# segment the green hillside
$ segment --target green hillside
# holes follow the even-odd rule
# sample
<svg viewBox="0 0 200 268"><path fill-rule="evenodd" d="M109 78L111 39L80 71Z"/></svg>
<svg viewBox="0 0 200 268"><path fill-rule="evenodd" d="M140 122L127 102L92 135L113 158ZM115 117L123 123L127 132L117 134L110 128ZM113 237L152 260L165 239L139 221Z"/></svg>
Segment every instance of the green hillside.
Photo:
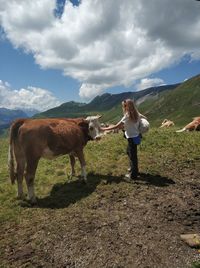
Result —
<svg viewBox="0 0 200 268"><path fill-rule="evenodd" d="M141 112L147 115L150 121L155 125L159 125L161 121L165 118L172 120L179 125L186 124L191 121L192 118L196 116L200 116L200 74L188 80L182 84L172 91L164 92L160 93L159 97L155 100L151 99L146 101L139 106Z"/></svg>
<svg viewBox="0 0 200 268"><path fill-rule="evenodd" d="M191 121L192 118L196 116L200 116L200 74L188 80L174 89L175 90L166 90L158 93L152 97L151 96L139 105L138 104L139 111L143 114L147 116L152 126L159 126L164 119L166 118L174 121L177 126L181 126L186 124ZM109 110L103 113L103 120L110 123L117 122L121 118L122 114L121 103Z"/></svg>
<svg viewBox="0 0 200 268"><path fill-rule="evenodd" d="M80 111L80 114L82 109L82 107L86 104L84 103L80 103L72 101L65 103L62 104L58 107L53 108L46 111L42 113L37 114L33 117L37 118L52 117L66 117L64 116L71 117L77 117L79 116L74 116L75 113L79 114ZM80 116L85 116L83 115L81 114L82 115Z"/></svg>
<svg viewBox="0 0 200 268"><path fill-rule="evenodd" d="M135 100L141 113L147 116L152 126L159 126L164 119L166 118L174 121L176 126L181 126L186 124L191 121L192 118L196 116L200 116L200 74L194 77L181 84L163 86L151 88L136 92L126 92L118 94L112 94L106 93L100 96L95 97L90 103L80 103L72 101L63 104L59 106L34 116L35 118L56 117L69 117L73 118L78 117L85 117L89 115L102 114L102 122L116 123L121 118L122 114L121 103L124 99L131 98Z"/></svg>
<svg viewBox="0 0 200 268"><path fill-rule="evenodd" d="M153 96L165 91L172 90L178 86L178 84L173 85L168 85L148 88L144 90L136 92L125 92L117 94L112 94L106 93L100 96L95 97L91 102L86 104L84 103L80 103L72 101L63 104L58 107L56 107L41 113L34 116L35 118L54 117L84 117L90 115L97 114L95 113L100 113L105 116L103 121L113 121L121 116L121 102L125 99L129 98L137 100L144 97L149 95Z"/></svg>
<svg viewBox="0 0 200 268"><path fill-rule="evenodd" d="M63 104L58 107L56 107L36 115L34 117L38 118L45 117L72 117L70 118L79 117L83 117L97 113L101 112L101 113L109 110L116 106L117 104L121 103L121 101L127 98L133 98L133 92L126 92L124 93L116 94L112 94L106 93L100 96L95 97L91 102L87 104L83 103L80 103L72 101Z"/></svg>

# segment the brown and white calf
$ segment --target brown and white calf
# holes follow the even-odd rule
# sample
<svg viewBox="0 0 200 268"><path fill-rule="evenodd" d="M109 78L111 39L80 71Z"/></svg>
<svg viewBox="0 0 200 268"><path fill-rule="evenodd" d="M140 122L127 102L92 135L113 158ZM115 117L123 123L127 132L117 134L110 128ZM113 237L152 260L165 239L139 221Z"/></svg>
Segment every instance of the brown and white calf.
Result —
<svg viewBox="0 0 200 268"><path fill-rule="evenodd" d="M166 119L165 118L161 124L160 128L167 127L167 128L173 126L174 126L174 122L170 120Z"/></svg>
<svg viewBox="0 0 200 268"><path fill-rule="evenodd" d="M85 165L86 166L83 150L89 140L93 140L99 137L100 124L98 120L101 116L92 116L85 119L82 118L72 119L59 118L55 119L19 119L13 122L10 128L9 155L9 160L8 162L11 182L14 183L17 179L18 191L18 197L23 198L23 188L22 184L24 175L25 175L29 198L32 203L35 203L36 199L34 191L34 180L36 171L40 158L52 159L55 157L62 155L69 154L72 170L72 174L74 174L75 155L80 161L82 176L85 181L87 180ZM15 168L15 160L16 162L16 171Z"/></svg>
<svg viewBox="0 0 200 268"><path fill-rule="evenodd" d="M192 122L191 122L185 126L185 127L180 130L175 131L177 132L190 131L196 130L200 130L200 117L194 117Z"/></svg>

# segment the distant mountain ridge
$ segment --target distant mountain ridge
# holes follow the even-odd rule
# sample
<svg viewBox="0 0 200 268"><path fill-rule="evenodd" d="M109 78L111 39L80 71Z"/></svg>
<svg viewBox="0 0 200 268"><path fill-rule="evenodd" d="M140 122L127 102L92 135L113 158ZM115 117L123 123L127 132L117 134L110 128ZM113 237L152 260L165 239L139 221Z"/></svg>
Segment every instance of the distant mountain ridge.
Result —
<svg viewBox="0 0 200 268"><path fill-rule="evenodd" d="M14 119L19 118L26 118L29 116L26 113L21 110L13 110L5 108L0 108L0 135L2 131L2 130L9 127L10 124Z"/></svg>
<svg viewBox="0 0 200 268"><path fill-rule="evenodd" d="M29 108L25 108L27 109L22 109L22 110L28 117L32 117L33 116L39 112L37 109Z"/></svg>
<svg viewBox="0 0 200 268"><path fill-rule="evenodd" d="M136 92L125 92L117 94L112 94L106 93L100 96L95 97L91 102L86 104L82 103L70 102L65 103L60 106L36 115L36 117L84 117L98 113L102 114L102 121L113 123L118 121L122 115L121 102L125 99L130 98L135 100L140 112L146 115L151 123L152 126L159 126L165 118L175 121L175 125L184 125L190 122L193 117L200 116L200 75L197 76L193 77L182 83L148 88L144 90Z"/></svg>
<svg viewBox="0 0 200 268"><path fill-rule="evenodd" d="M90 103L66 102L59 106L38 114L34 115L34 118L59 117L84 117L98 113L102 114L102 121L113 123L118 121L122 115L121 102L125 99L130 98L135 100L140 112L146 115L151 123L152 126L157 126L166 118L174 121L176 125L184 125L190 122L193 117L200 116L200 74L180 84L159 86L160 87L153 87L137 92L125 92L117 94L112 94L106 93L100 96L95 97ZM0 131L9 126L10 122L16 118L24 117L28 117L27 114L20 110L11 110L4 108L0 108Z"/></svg>
<svg viewBox="0 0 200 268"><path fill-rule="evenodd" d="M135 92L125 92L117 94L114 94L106 93L100 96L95 97L91 102L87 104L74 102L68 102L63 104L59 106L46 111L35 115L34 117L40 118L45 117L73 117L86 116L96 112L104 112L109 110L120 104L125 99L129 98L137 100L142 98L145 96L152 96L156 95L160 92L171 90L172 90L181 84L176 84L174 85L167 85L156 87L152 87L141 91Z"/></svg>

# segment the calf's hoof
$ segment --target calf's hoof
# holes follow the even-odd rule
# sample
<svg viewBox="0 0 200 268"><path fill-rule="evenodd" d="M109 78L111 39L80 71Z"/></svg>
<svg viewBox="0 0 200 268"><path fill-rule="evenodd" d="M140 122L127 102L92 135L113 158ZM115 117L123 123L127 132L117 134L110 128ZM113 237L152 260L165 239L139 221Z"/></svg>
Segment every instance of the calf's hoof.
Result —
<svg viewBox="0 0 200 268"><path fill-rule="evenodd" d="M79 180L82 184L87 185L88 183L87 179L81 176L80 175Z"/></svg>
<svg viewBox="0 0 200 268"><path fill-rule="evenodd" d="M37 203L37 199L35 198L31 198L33 199L29 199L29 203L32 205L36 205Z"/></svg>
<svg viewBox="0 0 200 268"><path fill-rule="evenodd" d="M16 199L18 200L22 200L22 201L26 200L26 194L22 193L24 194L17 195Z"/></svg>
<svg viewBox="0 0 200 268"><path fill-rule="evenodd" d="M76 177L76 174L74 173L70 173L69 176L71 178Z"/></svg>

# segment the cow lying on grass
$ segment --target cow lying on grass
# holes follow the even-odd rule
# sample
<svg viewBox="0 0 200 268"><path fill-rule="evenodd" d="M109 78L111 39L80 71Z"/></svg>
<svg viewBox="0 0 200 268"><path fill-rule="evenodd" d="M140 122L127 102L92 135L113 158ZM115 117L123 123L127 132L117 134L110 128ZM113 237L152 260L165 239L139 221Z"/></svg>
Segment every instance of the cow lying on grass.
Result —
<svg viewBox="0 0 200 268"><path fill-rule="evenodd" d="M174 126L174 122L167 119L164 119L164 120L161 124L160 128L167 127L167 128L173 126Z"/></svg>
<svg viewBox="0 0 200 268"><path fill-rule="evenodd" d="M10 129L9 154L9 163L8 161L11 182L14 183L17 179L18 191L18 197L23 198L23 187L22 185L24 173L25 175L29 198L32 203L36 203L36 199L34 191L34 179L38 163L41 157L51 159L60 155L70 154L70 160L72 168L72 174L74 174L75 155L80 161L82 176L85 182L87 180L85 166L86 165L84 156L83 149L89 140L93 140L99 137L100 124L98 120L101 116L92 116L85 119L81 118L75 119L66 119L62 118L58 119L19 119L13 122ZM15 169L14 158L16 161L16 172Z"/></svg>
<svg viewBox="0 0 200 268"><path fill-rule="evenodd" d="M196 130L200 130L200 117L194 117L192 122L191 122L184 127L183 129L179 130L175 131L177 132L190 131Z"/></svg>

